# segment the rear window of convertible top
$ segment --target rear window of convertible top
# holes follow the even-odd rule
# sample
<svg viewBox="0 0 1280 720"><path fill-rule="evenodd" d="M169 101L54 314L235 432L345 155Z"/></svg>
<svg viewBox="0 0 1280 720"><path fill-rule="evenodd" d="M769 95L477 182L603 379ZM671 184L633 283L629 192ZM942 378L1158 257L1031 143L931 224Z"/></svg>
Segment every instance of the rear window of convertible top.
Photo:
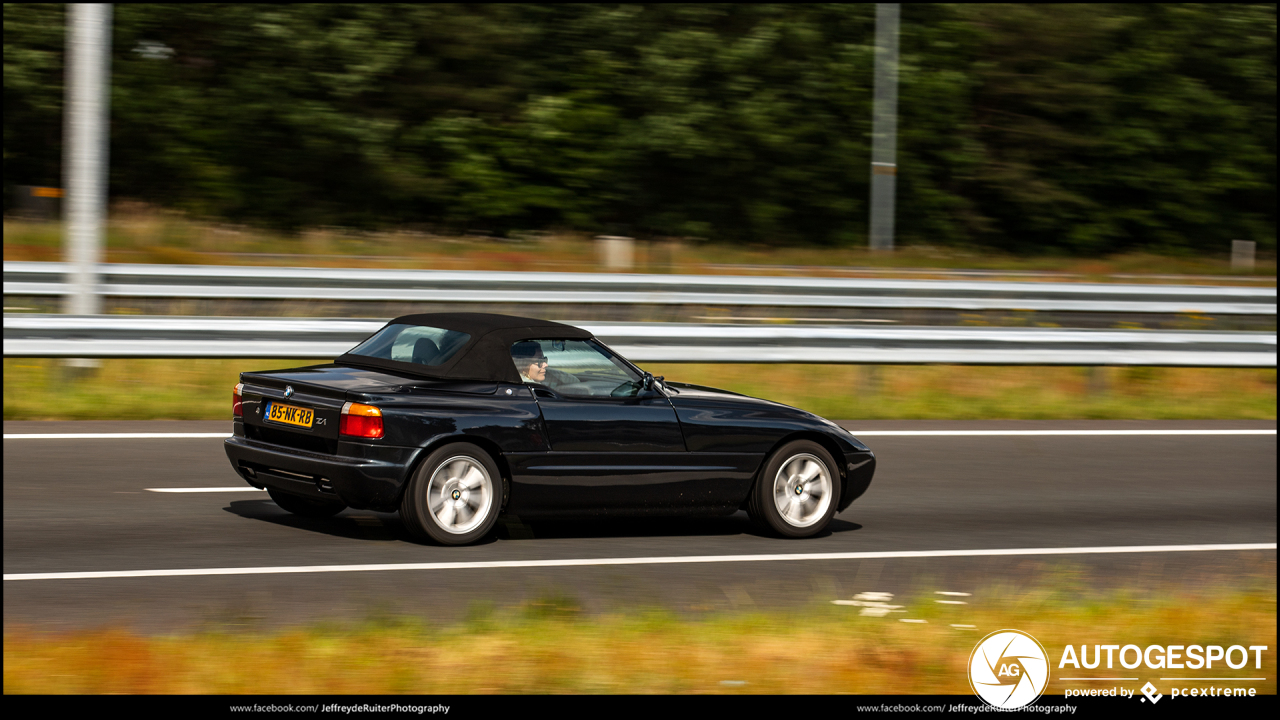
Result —
<svg viewBox="0 0 1280 720"><path fill-rule="evenodd" d="M437 366L449 361L472 337L467 333L426 326L399 324L390 324L348 353L350 354L413 363L428 366Z"/></svg>

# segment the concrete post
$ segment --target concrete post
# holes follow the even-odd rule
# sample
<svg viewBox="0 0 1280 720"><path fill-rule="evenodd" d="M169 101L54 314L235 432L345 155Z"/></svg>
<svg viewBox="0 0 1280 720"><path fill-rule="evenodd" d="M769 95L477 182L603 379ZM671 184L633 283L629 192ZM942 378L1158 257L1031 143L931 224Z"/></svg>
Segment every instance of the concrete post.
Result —
<svg viewBox="0 0 1280 720"><path fill-rule="evenodd" d="M66 312L75 315L100 314L97 265L100 261L106 203L109 100L109 70L112 8L110 4L69 3L66 53L63 167L65 198L65 253L71 268L69 279L73 292L66 302Z"/></svg>
<svg viewBox="0 0 1280 720"><path fill-rule="evenodd" d="M1243 271L1250 272L1254 270L1255 262L1256 243L1252 241L1236 240L1232 240L1232 247L1231 266L1233 271Z"/></svg>
<svg viewBox="0 0 1280 720"><path fill-rule="evenodd" d="M76 315L95 315L101 313L101 300L98 290L98 265L101 261L107 192L110 62L112 8L110 4L70 3L67 15L63 149L64 225L64 253L70 268L68 279L73 293L65 301L65 313ZM70 358L63 362L61 375L68 381L93 372L100 364L96 359Z"/></svg>
<svg viewBox="0 0 1280 720"><path fill-rule="evenodd" d="M618 236L598 236L596 239L599 262L606 270L613 270L630 271L634 269L635 255L633 238Z"/></svg>
<svg viewBox="0 0 1280 720"><path fill-rule="evenodd" d="M899 3L881 3L876 5L876 33L871 178L870 227L870 246L872 250L893 250L895 240L896 144L899 26Z"/></svg>

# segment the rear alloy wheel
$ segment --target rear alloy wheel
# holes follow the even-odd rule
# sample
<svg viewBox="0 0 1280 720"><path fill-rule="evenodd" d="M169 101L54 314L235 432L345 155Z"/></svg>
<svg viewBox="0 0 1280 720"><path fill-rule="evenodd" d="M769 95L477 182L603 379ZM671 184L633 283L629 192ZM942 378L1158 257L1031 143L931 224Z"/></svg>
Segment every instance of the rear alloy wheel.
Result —
<svg viewBox="0 0 1280 720"><path fill-rule="evenodd" d="M401 502L401 515L410 532L421 539L429 539L445 545L462 545L472 543L486 536L496 524L502 498L503 480L493 459L479 447L468 443L455 443L437 449L419 466L407 488Z"/></svg>
<svg viewBox="0 0 1280 720"><path fill-rule="evenodd" d="M315 500L268 488L268 492L273 501L281 508L291 513L302 517L313 518L327 518L337 514L347 507L342 501L329 501Z"/></svg>
<svg viewBox="0 0 1280 720"><path fill-rule="evenodd" d="M801 440L789 443L778 450L765 465L752 491L748 509L751 517L762 526L787 538L801 538L815 536L824 530L835 513L839 498L840 480L836 465L828 451L815 442Z"/></svg>

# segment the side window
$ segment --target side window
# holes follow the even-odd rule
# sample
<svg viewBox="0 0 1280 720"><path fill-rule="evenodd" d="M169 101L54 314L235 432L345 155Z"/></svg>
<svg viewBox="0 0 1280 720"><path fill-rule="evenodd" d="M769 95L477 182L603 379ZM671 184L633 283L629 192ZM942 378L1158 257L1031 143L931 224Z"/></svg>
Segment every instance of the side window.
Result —
<svg viewBox="0 0 1280 720"><path fill-rule="evenodd" d="M524 383L545 385L566 396L592 397L623 397L636 395L640 388L640 377L624 363L602 346L590 340L571 340L539 339L517 342L511 347L512 359Z"/></svg>
<svg viewBox="0 0 1280 720"><path fill-rule="evenodd" d="M444 334L435 328L423 327L410 327L401 332L395 340L392 350L392 359L400 361L426 365L435 365L439 363L439 357L443 354L441 344L444 340Z"/></svg>
<svg viewBox="0 0 1280 720"><path fill-rule="evenodd" d="M348 352L352 354L431 366L437 366L449 360L470 340L470 334L434 327L399 324L391 324Z"/></svg>

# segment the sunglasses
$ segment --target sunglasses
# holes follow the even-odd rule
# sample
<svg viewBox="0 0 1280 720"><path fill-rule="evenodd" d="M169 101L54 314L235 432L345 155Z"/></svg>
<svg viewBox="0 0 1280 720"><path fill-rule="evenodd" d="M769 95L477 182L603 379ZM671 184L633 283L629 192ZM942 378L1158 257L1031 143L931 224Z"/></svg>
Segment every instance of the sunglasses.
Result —
<svg viewBox="0 0 1280 720"><path fill-rule="evenodd" d="M531 364L544 365L548 364L547 358L542 357L540 358L532 358L527 361Z"/></svg>

